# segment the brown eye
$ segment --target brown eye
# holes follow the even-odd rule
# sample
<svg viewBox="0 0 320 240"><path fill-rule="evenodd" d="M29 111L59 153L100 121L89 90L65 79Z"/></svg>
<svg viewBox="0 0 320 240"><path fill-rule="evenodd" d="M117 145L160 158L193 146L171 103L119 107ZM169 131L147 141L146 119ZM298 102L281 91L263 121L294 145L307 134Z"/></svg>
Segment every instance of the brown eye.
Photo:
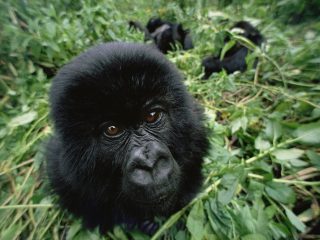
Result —
<svg viewBox="0 0 320 240"><path fill-rule="evenodd" d="M121 130L120 129L120 128L114 125L109 125L111 126L107 126L105 130L105 134L109 136L115 136L119 134Z"/></svg>
<svg viewBox="0 0 320 240"><path fill-rule="evenodd" d="M148 123L153 123L157 121L160 117L161 116L161 112L159 111L154 111L147 113L145 116L145 121Z"/></svg>

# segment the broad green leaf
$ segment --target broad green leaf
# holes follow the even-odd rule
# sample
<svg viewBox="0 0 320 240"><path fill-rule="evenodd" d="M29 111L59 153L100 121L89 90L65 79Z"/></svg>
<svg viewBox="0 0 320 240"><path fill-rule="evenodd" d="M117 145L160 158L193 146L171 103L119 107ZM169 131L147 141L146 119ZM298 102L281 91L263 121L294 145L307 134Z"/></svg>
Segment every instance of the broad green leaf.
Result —
<svg viewBox="0 0 320 240"><path fill-rule="evenodd" d="M297 136L298 137L300 138L300 142L307 144L319 146L317 145L320 145L320 121L319 121L315 123L305 124L300 126L295 132Z"/></svg>
<svg viewBox="0 0 320 240"><path fill-rule="evenodd" d="M115 228L114 226L113 232L114 236L118 239L124 240L128 240L128 238L125 234L121 227L120 226L116 226Z"/></svg>
<svg viewBox="0 0 320 240"><path fill-rule="evenodd" d="M175 236L175 238L173 239L178 240L183 240L187 239L187 235L186 231L180 230L179 230Z"/></svg>
<svg viewBox="0 0 320 240"><path fill-rule="evenodd" d="M285 210L285 212L292 225L301 232L304 232L306 228L305 224L289 209L287 207L283 206Z"/></svg>
<svg viewBox="0 0 320 240"><path fill-rule="evenodd" d="M264 236L260 234L256 233L254 234L249 234L243 237L241 237L241 240L266 240L268 239Z"/></svg>
<svg viewBox="0 0 320 240"><path fill-rule="evenodd" d="M270 148L271 146L270 142L266 140L264 140L260 137L262 136L258 136L255 140L255 147L257 150L264 151Z"/></svg>
<svg viewBox="0 0 320 240"><path fill-rule="evenodd" d="M307 62L312 63L320 64L320 58L315 58L313 59L312 59Z"/></svg>
<svg viewBox="0 0 320 240"><path fill-rule="evenodd" d="M270 119L266 121L266 127L265 131L266 135L271 141L276 141L281 135L282 137L282 128L280 122L276 120L270 120Z"/></svg>
<svg viewBox="0 0 320 240"><path fill-rule="evenodd" d="M314 108L312 112L312 116L313 118L317 118L320 117L320 108Z"/></svg>
<svg viewBox="0 0 320 240"><path fill-rule="evenodd" d="M213 240L219 240L215 234L214 234L210 224L207 220L207 223L205 224L204 233L204 239L207 240L207 239L210 240L208 239Z"/></svg>
<svg viewBox="0 0 320 240"><path fill-rule="evenodd" d="M77 221L73 223L68 232L67 235L66 239L69 240L98 240L100 239L99 235L100 236L96 228L94 231L90 231L83 228L80 222Z"/></svg>
<svg viewBox="0 0 320 240"><path fill-rule="evenodd" d="M303 222L307 222L313 220L311 219L315 219L314 218L317 213L314 213L317 211L315 211L311 208L308 209L299 214L298 218Z"/></svg>
<svg viewBox="0 0 320 240"><path fill-rule="evenodd" d="M296 198L295 193L290 187L286 185L281 183L269 182L265 188L266 193L272 198L275 200L285 204L290 204L294 203Z"/></svg>
<svg viewBox="0 0 320 240"><path fill-rule="evenodd" d="M305 161L304 161L297 159L292 159L288 161L290 162L289 163L294 167L303 167L308 165L309 164Z"/></svg>
<svg viewBox="0 0 320 240"><path fill-rule="evenodd" d="M275 239L289 239L287 238L291 235L289 230L288 229L285 225L281 223L271 222L269 225Z"/></svg>
<svg viewBox="0 0 320 240"><path fill-rule="evenodd" d="M20 223L16 224L12 224L9 228L3 230L0 235L1 239L2 240L9 240L16 239L17 234L19 233L19 229L22 228L22 227Z"/></svg>
<svg viewBox="0 0 320 240"><path fill-rule="evenodd" d="M149 240L150 238L151 237L145 234L140 231L135 230L130 232L130 236L133 237L134 240ZM120 240L122 240L121 238Z"/></svg>
<svg viewBox="0 0 320 240"><path fill-rule="evenodd" d="M306 153L306 154L310 160L311 163L315 166L320 169L320 154L316 153L316 152L311 150L307 150Z"/></svg>
<svg viewBox="0 0 320 240"><path fill-rule="evenodd" d="M210 199L209 203L205 205L206 207L206 212L208 216L210 224L215 234L217 235L218 239L232 239L233 234L232 233L233 229L235 228L234 223L230 214L226 208L226 206L220 203L215 198L211 198L213 199Z"/></svg>
<svg viewBox="0 0 320 240"><path fill-rule="evenodd" d="M230 50L236 43L236 41L234 40L230 40L232 41L227 42L222 49L220 56L220 60L222 60L229 49Z"/></svg>
<svg viewBox="0 0 320 240"><path fill-rule="evenodd" d="M100 235L98 231L94 231L93 233L93 231L82 229L84 230L82 230L71 240L101 240Z"/></svg>
<svg viewBox="0 0 320 240"><path fill-rule="evenodd" d="M297 159L301 157L304 153L304 151L300 149L294 148L290 148L292 149L280 149L273 152L272 155L274 155L278 160L282 161L286 161L294 159Z"/></svg>
<svg viewBox="0 0 320 240"><path fill-rule="evenodd" d="M53 39L55 37L56 33L56 27L57 25L53 22L47 21L45 27L46 25L47 34L49 37L49 38Z"/></svg>
<svg viewBox="0 0 320 240"><path fill-rule="evenodd" d="M50 42L49 46L56 52L60 52L60 48L59 45L53 42Z"/></svg>
<svg viewBox="0 0 320 240"><path fill-rule="evenodd" d="M204 235L204 224L206 223L205 216L204 212L203 205L202 201L197 201L192 208L188 216L187 221L187 227L194 239L198 240L202 240L202 239Z"/></svg>
<svg viewBox="0 0 320 240"><path fill-rule="evenodd" d="M224 188L218 191L218 201L223 204L225 204L225 205L229 203L233 197L237 189L238 183L238 177L235 175L231 174L227 174L223 176L221 184L220 185Z"/></svg>
<svg viewBox="0 0 320 240"><path fill-rule="evenodd" d="M77 234L80 230L81 229L81 225L80 222L77 221L73 223L69 229L67 233L66 240L70 240L74 239Z"/></svg>
<svg viewBox="0 0 320 240"><path fill-rule="evenodd" d="M273 218L276 214L277 212L277 208L273 205L271 205L265 208L265 212L267 215L269 220Z"/></svg>
<svg viewBox="0 0 320 240"><path fill-rule="evenodd" d="M232 133L235 133L236 132L241 128L245 131L247 127L248 122L248 118L244 116L239 118L238 118L232 121L231 124L231 129Z"/></svg>
<svg viewBox="0 0 320 240"><path fill-rule="evenodd" d="M37 112L33 111L31 111L16 117L11 120L8 125L10 126L8 127L15 127L23 125L25 125L31 122L37 118Z"/></svg>
<svg viewBox="0 0 320 240"><path fill-rule="evenodd" d="M264 189L264 184L258 181L253 180L255 179L250 179L249 185L248 188L248 198L251 199L255 200L256 198L260 198L262 196Z"/></svg>

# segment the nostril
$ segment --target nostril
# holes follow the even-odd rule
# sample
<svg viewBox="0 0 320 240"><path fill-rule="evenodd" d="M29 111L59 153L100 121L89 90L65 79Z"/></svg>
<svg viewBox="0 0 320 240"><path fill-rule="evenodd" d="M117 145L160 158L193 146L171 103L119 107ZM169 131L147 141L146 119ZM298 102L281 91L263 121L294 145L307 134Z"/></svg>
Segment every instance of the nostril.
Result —
<svg viewBox="0 0 320 240"><path fill-rule="evenodd" d="M160 157L156 163L155 169L161 169L163 170L172 168L171 167L171 163L170 159L163 157L161 157L161 159Z"/></svg>
<svg viewBox="0 0 320 240"><path fill-rule="evenodd" d="M160 181L163 180L167 179L169 175L170 175L173 170L173 163L171 159L170 158L162 157L156 162L156 164L153 170L153 174L156 180Z"/></svg>

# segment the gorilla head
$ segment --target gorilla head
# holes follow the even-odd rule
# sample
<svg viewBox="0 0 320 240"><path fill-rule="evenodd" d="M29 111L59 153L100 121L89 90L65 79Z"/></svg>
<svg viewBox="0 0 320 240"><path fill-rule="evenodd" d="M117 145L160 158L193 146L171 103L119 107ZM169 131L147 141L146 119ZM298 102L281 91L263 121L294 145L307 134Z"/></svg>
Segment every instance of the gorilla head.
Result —
<svg viewBox="0 0 320 240"><path fill-rule="evenodd" d="M149 34L144 36L147 39L153 40L155 44L161 52L166 53L170 51L174 50L174 43L179 42L184 50L188 50L193 48L193 43L189 31L183 29L182 24L174 23L168 21L164 21L160 18L154 17L147 22L146 28Z"/></svg>
<svg viewBox="0 0 320 240"><path fill-rule="evenodd" d="M77 57L59 71L53 82L50 95L51 115L54 125L54 135L48 144L47 167L50 183L55 193L59 195L62 206L83 219L86 227L91 228L99 226L101 231L107 230L115 224L126 224L137 223L152 219L155 216L167 216L187 204L197 192L201 184L201 168L202 160L208 148L208 142L201 109L184 87L181 76L177 70L159 51L140 44L109 43L96 46Z"/></svg>
<svg viewBox="0 0 320 240"><path fill-rule="evenodd" d="M184 30L182 24L169 22L170 21L165 21L160 18L156 17L151 17L145 27L141 22L137 21L129 21L129 29L135 29L145 33L145 41L151 40L158 49L165 54L176 49L174 45L177 43L180 43L183 49L186 50L192 49L193 47L192 39L189 30Z"/></svg>

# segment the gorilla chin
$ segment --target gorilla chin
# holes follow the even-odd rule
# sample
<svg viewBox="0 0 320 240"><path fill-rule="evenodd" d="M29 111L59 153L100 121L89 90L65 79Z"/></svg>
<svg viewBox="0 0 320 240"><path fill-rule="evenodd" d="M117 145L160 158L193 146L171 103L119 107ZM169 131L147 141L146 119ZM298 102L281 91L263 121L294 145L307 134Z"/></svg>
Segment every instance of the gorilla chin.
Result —
<svg viewBox="0 0 320 240"><path fill-rule="evenodd" d="M146 221L152 221L155 216L168 216L186 205L198 192L202 182L201 165L209 146L206 129L203 123L203 113L201 108L187 91L182 82L182 77L176 68L157 50L141 44L119 43L108 43L93 47L74 59L60 70L53 80L50 94L51 116L54 126L54 133L47 146L47 171L53 192L59 196L61 206L83 220L84 226L90 229L99 227L101 234L118 224L139 226Z"/></svg>

